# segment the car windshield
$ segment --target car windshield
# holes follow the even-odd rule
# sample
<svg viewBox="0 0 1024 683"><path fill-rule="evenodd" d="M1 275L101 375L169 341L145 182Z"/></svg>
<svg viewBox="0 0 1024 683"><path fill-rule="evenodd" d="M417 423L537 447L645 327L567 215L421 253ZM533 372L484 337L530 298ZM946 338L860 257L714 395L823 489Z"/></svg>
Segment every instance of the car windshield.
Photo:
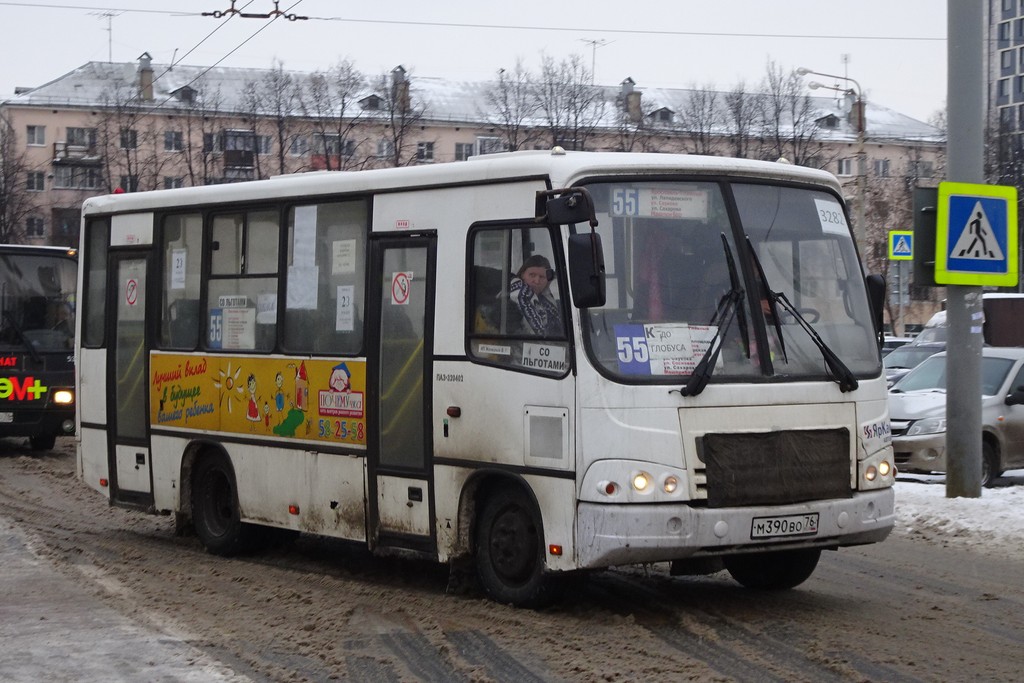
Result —
<svg viewBox="0 0 1024 683"><path fill-rule="evenodd" d="M606 305L586 311L583 324L588 353L602 372L629 382L674 382L691 374L717 335L723 342L710 381L755 377L818 378L830 376L821 350L795 316L767 305L766 290L783 293L843 364L856 376L877 375L880 358L861 271L842 205L836 197L822 190L749 183L622 180L586 185L594 199L605 259L607 291ZM764 272L764 281L749 254L747 239Z"/></svg>
<svg viewBox="0 0 1024 683"><path fill-rule="evenodd" d="M893 387L893 391L904 392L932 390L946 390L946 355L931 357L922 362ZM982 383L982 394L986 396L997 395L1014 363L1011 359L992 357L983 357L981 365Z"/></svg>
<svg viewBox="0 0 1024 683"><path fill-rule="evenodd" d="M903 346L894 350L883 358L883 363L887 369L907 369L916 367L927 358L942 350L942 348L927 348Z"/></svg>

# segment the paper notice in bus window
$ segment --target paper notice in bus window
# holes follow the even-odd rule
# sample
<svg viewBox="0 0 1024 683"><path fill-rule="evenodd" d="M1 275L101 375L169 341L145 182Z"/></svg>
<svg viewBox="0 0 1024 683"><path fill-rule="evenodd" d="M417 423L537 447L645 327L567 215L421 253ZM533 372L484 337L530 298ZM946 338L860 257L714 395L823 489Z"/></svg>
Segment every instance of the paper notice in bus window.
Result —
<svg viewBox="0 0 1024 683"><path fill-rule="evenodd" d="M553 372L563 372L567 370L566 351L564 347L550 344L530 343L523 343L521 365L529 369Z"/></svg>
<svg viewBox="0 0 1024 683"><path fill-rule="evenodd" d="M316 310L318 300L318 266L307 267L289 266L288 271L288 278L286 300L286 309L291 310Z"/></svg>
<svg viewBox="0 0 1024 683"><path fill-rule="evenodd" d="M301 206L295 208L295 221L293 233L292 254L292 266L311 266L315 264L317 206L312 206Z"/></svg>
<svg viewBox="0 0 1024 683"><path fill-rule="evenodd" d="M170 289L175 290L186 289L186 276L187 248L172 249L171 264Z"/></svg>
<svg viewBox="0 0 1024 683"><path fill-rule="evenodd" d="M615 326L615 334L618 366L621 373L629 375L650 375L659 376L691 374L709 346L717 328L712 326L697 326L682 324L624 324Z"/></svg>
<svg viewBox="0 0 1024 683"><path fill-rule="evenodd" d="M837 201L829 199L815 199L814 201L822 231L824 233L831 234L848 235L849 231L842 208Z"/></svg>
<svg viewBox="0 0 1024 683"><path fill-rule="evenodd" d="M699 189L665 188L643 188L617 187L612 189L610 212L612 216L669 219L692 219L707 220L709 213L709 191Z"/></svg>
<svg viewBox="0 0 1024 683"><path fill-rule="evenodd" d="M354 331L354 286L350 285L339 285L337 289L336 318L336 331L341 332L349 332Z"/></svg>
<svg viewBox="0 0 1024 683"><path fill-rule="evenodd" d="M228 349L250 350L255 348L255 332L256 310L252 308L223 308L222 312L223 318L223 348Z"/></svg>
<svg viewBox="0 0 1024 683"><path fill-rule="evenodd" d="M356 240L352 239L346 240L337 240L332 243L332 275L345 274L350 274L356 272Z"/></svg>
<svg viewBox="0 0 1024 683"><path fill-rule="evenodd" d="M258 294L257 300L257 307L256 322L259 324L275 324L277 317L277 292L265 292Z"/></svg>

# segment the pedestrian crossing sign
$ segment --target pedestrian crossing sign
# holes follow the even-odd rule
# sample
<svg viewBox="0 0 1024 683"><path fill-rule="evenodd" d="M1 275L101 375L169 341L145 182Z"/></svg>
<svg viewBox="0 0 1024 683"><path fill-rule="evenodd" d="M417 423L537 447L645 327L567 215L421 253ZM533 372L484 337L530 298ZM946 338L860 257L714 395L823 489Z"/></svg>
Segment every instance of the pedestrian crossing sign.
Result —
<svg viewBox="0 0 1024 683"><path fill-rule="evenodd" d="M941 182L938 191L935 278L936 284L986 286L1017 286L1018 277L1017 191L1015 187L963 183Z"/></svg>
<svg viewBox="0 0 1024 683"><path fill-rule="evenodd" d="M914 235L913 231L890 231L888 243L888 256L889 260L913 260L913 239Z"/></svg>

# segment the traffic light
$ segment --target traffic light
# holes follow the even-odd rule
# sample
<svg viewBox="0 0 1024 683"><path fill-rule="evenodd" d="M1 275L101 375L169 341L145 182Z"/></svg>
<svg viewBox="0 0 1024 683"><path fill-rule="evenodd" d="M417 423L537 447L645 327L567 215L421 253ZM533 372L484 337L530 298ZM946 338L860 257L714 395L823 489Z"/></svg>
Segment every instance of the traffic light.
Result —
<svg viewBox="0 0 1024 683"><path fill-rule="evenodd" d="M913 283L918 286L938 286L935 280L935 270L938 192L937 188L929 188L915 187L913 191Z"/></svg>

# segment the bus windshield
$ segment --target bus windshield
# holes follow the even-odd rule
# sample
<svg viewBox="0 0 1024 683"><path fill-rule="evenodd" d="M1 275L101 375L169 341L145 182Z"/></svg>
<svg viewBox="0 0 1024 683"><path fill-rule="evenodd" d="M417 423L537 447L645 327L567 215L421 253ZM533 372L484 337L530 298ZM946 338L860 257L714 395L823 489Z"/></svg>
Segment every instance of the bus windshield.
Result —
<svg viewBox="0 0 1024 683"><path fill-rule="evenodd" d="M76 262L68 257L18 253L2 253L0 259L0 351L13 352L31 350L39 352L72 350L74 344L75 320Z"/></svg>
<svg viewBox="0 0 1024 683"><path fill-rule="evenodd" d="M604 306L584 312L584 333L590 357L605 374L632 382L674 382L691 374L717 336L721 338L721 350L712 369L714 380L762 377L781 379L828 377L829 372L805 322L856 376L878 374L880 361L858 259L841 204L834 196L821 190L754 183L632 181L587 184L594 199L605 256L608 295ZM783 295L804 320L773 302L767 292Z"/></svg>

